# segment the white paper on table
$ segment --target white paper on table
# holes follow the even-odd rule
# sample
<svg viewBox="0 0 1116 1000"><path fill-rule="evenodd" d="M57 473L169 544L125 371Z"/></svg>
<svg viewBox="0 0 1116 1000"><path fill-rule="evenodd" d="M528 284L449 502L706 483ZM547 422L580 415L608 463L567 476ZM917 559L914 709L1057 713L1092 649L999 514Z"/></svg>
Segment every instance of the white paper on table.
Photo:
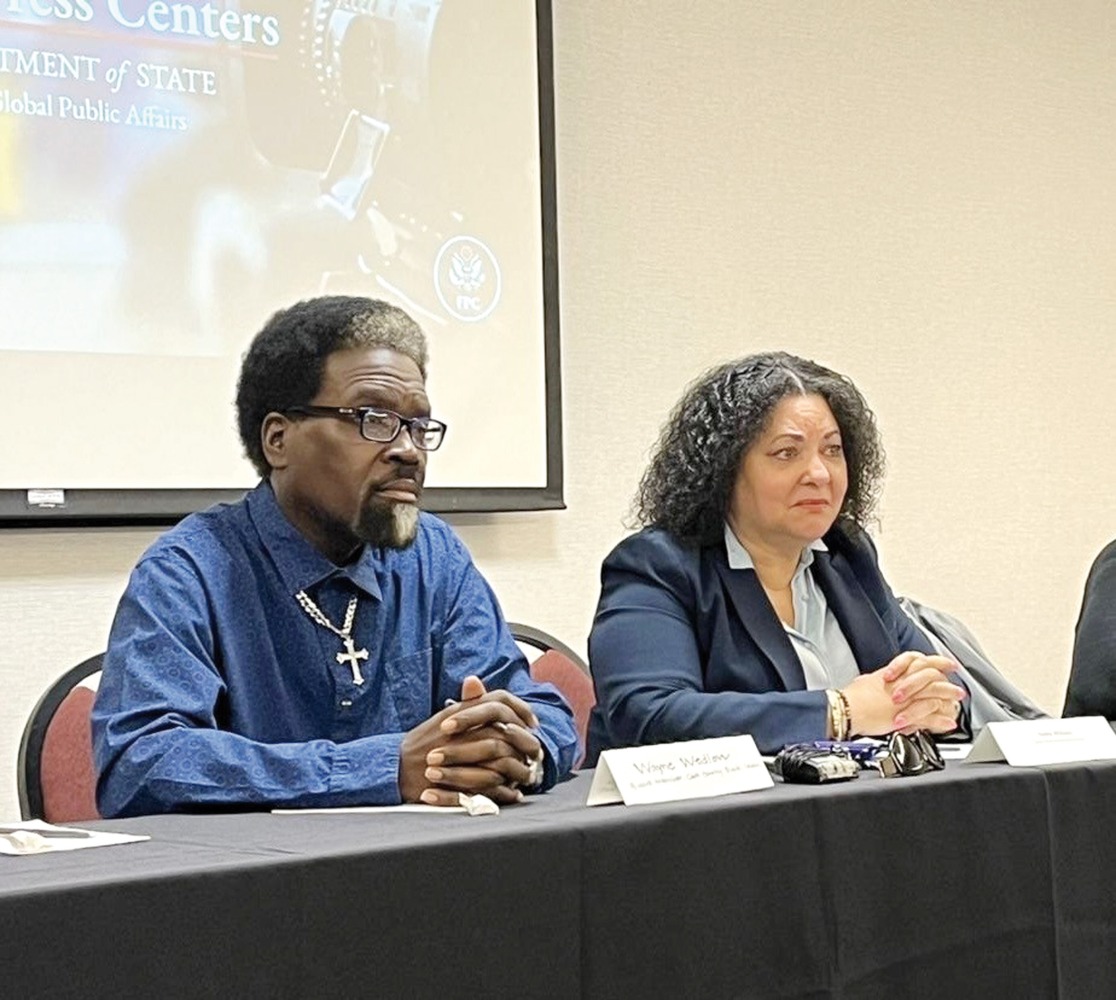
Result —
<svg viewBox="0 0 1116 1000"><path fill-rule="evenodd" d="M274 809L270 811L275 815L351 814L366 814L373 815L396 813L418 813L455 815L466 814L470 816L489 815L498 815L500 811L499 806L486 796L479 794L470 796L463 793L459 795L460 806L438 806L422 804L405 804L390 806L368 806L291 809Z"/></svg>
<svg viewBox="0 0 1116 1000"><path fill-rule="evenodd" d="M14 832L0 833L0 855L27 855L120 845L150 840L148 835L135 835L53 825L40 820L23 820L10 822L0 821L0 826L8 829L19 828ZM74 831L89 834L81 837L50 837L51 831Z"/></svg>

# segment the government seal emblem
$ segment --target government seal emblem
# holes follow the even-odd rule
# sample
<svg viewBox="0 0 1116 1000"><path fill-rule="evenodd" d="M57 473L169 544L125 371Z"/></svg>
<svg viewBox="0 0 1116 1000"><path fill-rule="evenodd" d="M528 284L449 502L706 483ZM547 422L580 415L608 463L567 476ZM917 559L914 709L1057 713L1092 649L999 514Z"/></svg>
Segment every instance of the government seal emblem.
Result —
<svg viewBox="0 0 1116 1000"><path fill-rule="evenodd" d="M497 306L501 293L501 273L495 256L483 242L471 236L456 236L445 242L436 256L433 276L436 293L444 309L453 317L464 322L477 322L489 316Z"/></svg>

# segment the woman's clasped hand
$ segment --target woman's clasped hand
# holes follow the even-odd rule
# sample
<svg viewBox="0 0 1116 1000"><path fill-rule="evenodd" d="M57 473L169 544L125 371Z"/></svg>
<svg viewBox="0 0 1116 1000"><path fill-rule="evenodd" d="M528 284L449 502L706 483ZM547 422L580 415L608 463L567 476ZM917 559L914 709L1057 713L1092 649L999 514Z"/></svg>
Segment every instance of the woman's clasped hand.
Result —
<svg viewBox="0 0 1116 1000"><path fill-rule="evenodd" d="M956 728L963 701L967 696L965 688L951 680L949 675L957 670L957 665L947 658L915 651L901 653L883 668L859 676L842 690L849 704L852 732L862 735L883 735L896 730L908 734L921 729L936 733L949 733Z"/></svg>

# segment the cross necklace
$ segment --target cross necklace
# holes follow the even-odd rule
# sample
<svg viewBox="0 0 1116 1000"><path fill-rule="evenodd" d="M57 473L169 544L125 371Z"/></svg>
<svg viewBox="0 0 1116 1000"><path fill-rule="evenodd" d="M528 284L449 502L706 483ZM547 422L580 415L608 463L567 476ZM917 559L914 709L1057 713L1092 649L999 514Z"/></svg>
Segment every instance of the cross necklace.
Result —
<svg viewBox="0 0 1116 1000"><path fill-rule="evenodd" d="M356 649L351 634L358 598L355 594L351 597L346 612L343 627L339 628L330 621L305 591L299 591L295 596L299 604L312 620L340 637L345 646L345 652L336 654L337 663L348 664L352 672L352 680L355 685L362 685L364 680L359 667L359 660L368 660L369 654L366 648Z"/></svg>

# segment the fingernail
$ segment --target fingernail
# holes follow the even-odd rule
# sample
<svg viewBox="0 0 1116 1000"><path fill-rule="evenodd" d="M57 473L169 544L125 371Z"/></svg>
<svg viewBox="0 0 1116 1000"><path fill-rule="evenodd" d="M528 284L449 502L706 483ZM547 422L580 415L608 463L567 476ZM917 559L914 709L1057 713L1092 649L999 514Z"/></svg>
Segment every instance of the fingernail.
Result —
<svg viewBox="0 0 1116 1000"><path fill-rule="evenodd" d="M905 727L908 723L906 717L901 714L894 717L893 722L893 726L898 729Z"/></svg>
<svg viewBox="0 0 1116 1000"><path fill-rule="evenodd" d="M896 690L892 695L892 699L893 703L898 704L902 703L906 697L905 692L900 690Z"/></svg>
<svg viewBox="0 0 1116 1000"><path fill-rule="evenodd" d="M421 801L430 804L437 804L438 800L438 796L436 792L428 789L422 792L420 796Z"/></svg>
<svg viewBox="0 0 1116 1000"><path fill-rule="evenodd" d="M440 751L432 751L427 756L426 760L429 765L437 765L443 763L445 759L444 754Z"/></svg>
<svg viewBox="0 0 1116 1000"><path fill-rule="evenodd" d="M536 715L531 715L530 726L533 728L537 728L539 725L539 721Z"/></svg>
<svg viewBox="0 0 1116 1000"><path fill-rule="evenodd" d="M443 777L443 771L437 768L426 768L425 775L428 780L435 781L440 781Z"/></svg>
<svg viewBox="0 0 1116 1000"><path fill-rule="evenodd" d="M523 792L517 789L516 792L516 802L520 802L524 801L525 796L524 796Z"/></svg>

